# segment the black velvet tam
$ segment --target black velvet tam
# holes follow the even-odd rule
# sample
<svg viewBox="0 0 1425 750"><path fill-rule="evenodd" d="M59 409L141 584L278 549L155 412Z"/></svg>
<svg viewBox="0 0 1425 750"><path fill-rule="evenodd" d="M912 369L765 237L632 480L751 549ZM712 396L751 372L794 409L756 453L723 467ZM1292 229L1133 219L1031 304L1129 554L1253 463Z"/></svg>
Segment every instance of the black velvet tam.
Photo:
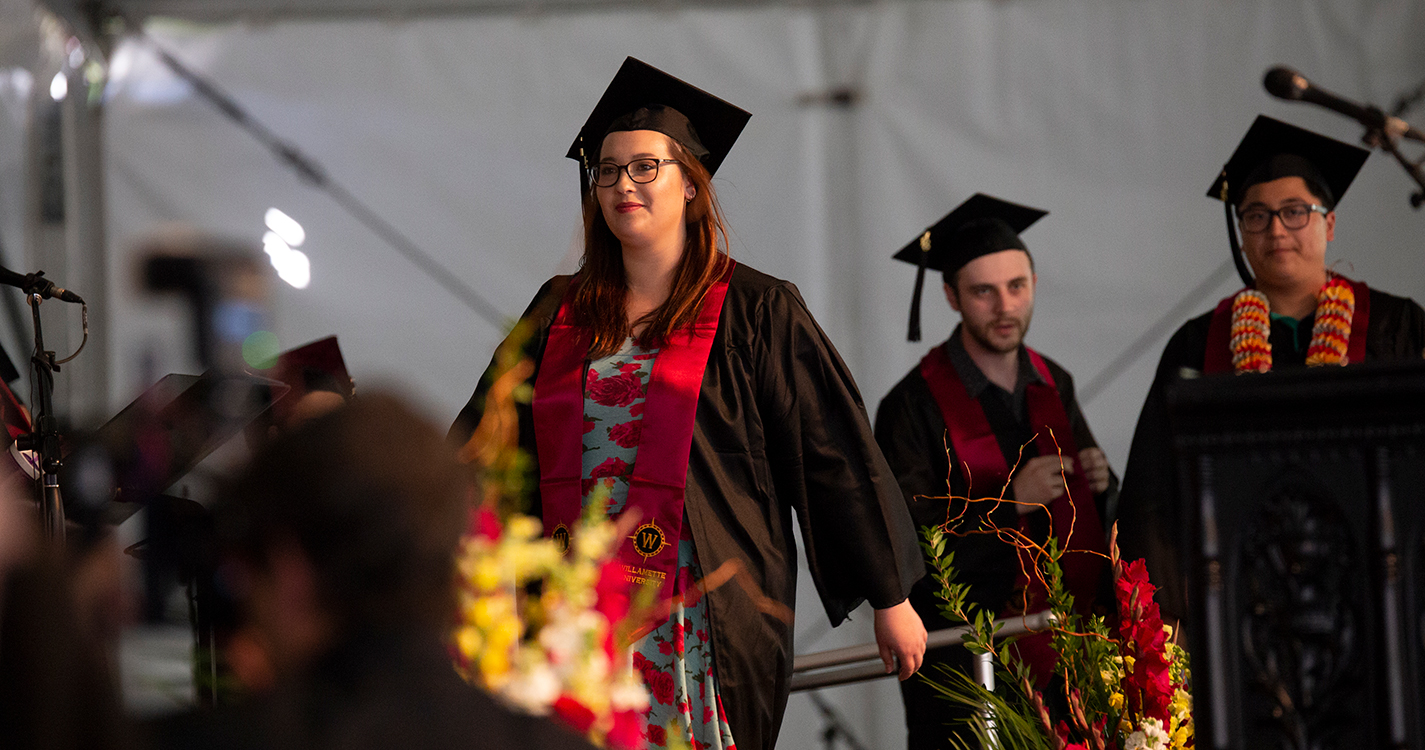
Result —
<svg viewBox="0 0 1425 750"><path fill-rule="evenodd" d="M1230 200L1233 206L1240 206L1245 190L1253 185L1291 176L1301 177L1327 203L1326 207L1334 209L1369 156L1369 151L1259 114L1207 193L1209 198Z"/></svg>
<svg viewBox="0 0 1425 750"><path fill-rule="evenodd" d="M750 113L632 57L627 57L580 131L566 156L579 162L585 172L595 164L604 137L611 132L634 130L651 130L668 135L697 156L710 173L716 172L751 117Z"/></svg>

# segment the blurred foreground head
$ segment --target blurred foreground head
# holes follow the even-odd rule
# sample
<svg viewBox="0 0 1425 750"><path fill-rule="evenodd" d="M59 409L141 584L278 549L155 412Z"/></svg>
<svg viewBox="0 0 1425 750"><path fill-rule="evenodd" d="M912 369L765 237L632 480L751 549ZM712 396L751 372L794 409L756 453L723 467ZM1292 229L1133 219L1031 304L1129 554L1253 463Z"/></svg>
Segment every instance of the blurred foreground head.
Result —
<svg viewBox="0 0 1425 750"><path fill-rule="evenodd" d="M453 559L465 518L467 482L440 433L400 399L378 392L340 407L280 436L261 450L231 486L219 518L219 534L238 562L240 595L248 602L250 620L273 640L274 656L283 661L301 657L357 631L442 628L453 608Z"/></svg>

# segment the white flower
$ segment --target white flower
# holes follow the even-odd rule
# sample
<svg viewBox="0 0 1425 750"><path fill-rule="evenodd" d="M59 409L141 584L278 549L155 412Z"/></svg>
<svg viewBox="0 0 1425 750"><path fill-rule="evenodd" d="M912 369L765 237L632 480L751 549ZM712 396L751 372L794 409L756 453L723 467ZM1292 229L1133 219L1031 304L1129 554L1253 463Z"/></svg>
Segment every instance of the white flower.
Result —
<svg viewBox="0 0 1425 750"><path fill-rule="evenodd" d="M629 670L617 679L609 695L611 708L615 711L629 710L640 711L646 711L649 707L648 692L642 681Z"/></svg>
<svg viewBox="0 0 1425 750"><path fill-rule="evenodd" d="M1170 736L1160 720L1153 718L1147 718L1143 723L1138 731L1134 731L1125 740L1125 750L1167 750L1170 742Z"/></svg>
<svg viewBox="0 0 1425 750"><path fill-rule="evenodd" d="M500 691L507 701L526 712L538 715L548 714L549 706L558 698L561 691L560 681L550 667L544 664L536 664L519 673Z"/></svg>

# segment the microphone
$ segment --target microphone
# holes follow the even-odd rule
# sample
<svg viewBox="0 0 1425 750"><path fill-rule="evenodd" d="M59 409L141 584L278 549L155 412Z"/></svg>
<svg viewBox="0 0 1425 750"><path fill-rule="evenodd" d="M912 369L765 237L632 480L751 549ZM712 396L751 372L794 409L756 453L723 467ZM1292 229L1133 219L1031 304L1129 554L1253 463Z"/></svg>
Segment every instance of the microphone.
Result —
<svg viewBox="0 0 1425 750"><path fill-rule="evenodd" d="M43 298L54 298L67 302L84 304L84 300L78 295L71 291L59 287L51 281L43 277L43 271L25 275L0 267L0 285L11 286L22 290L29 294L37 293Z"/></svg>
<svg viewBox="0 0 1425 750"><path fill-rule="evenodd" d="M1262 84L1270 95L1286 100L1310 102L1355 119L1368 128L1380 130L1393 137L1402 137L1425 142L1425 133L1400 118L1387 115L1376 107L1359 104L1340 97L1316 86L1294 69L1282 65L1268 69Z"/></svg>

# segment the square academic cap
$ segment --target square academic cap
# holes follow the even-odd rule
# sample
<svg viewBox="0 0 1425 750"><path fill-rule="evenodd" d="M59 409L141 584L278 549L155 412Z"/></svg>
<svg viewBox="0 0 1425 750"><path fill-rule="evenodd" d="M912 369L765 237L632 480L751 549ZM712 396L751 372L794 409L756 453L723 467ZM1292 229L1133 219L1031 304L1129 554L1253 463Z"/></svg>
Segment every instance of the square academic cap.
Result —
<svg viewBox="0 0 1425 750"><path fill-rule="evenodd" d="M1328 189L1329 194L1321 196L1331 209L1340 201L1369 156L1369 151L1260 114L1247 132L1207 193L1210 198L1229 201L1235 206L1241 202L1245 190L1253 185L1289 176L1299 176L1315 187Z"/></svg>
<svg viewBox="0 0 1425 750"><path fill-rule="evenodd" d="M910 313L908 341L920 341L920 309L924 275L927 268L951 274L981 256L1010 249L1028 250L1018 235L1049 212L977 193L922 233L919 238L898 251L892 258L918 266Z"/></svg>
<svg viewBox="0 0 1425 750"><path fill-rule="evenodd" d="M710 173L715 173L751 117L750 113L634 58L627 57L580 131L566 156L579 162L581 170L581 188L587 192L587 174L596 159L603 139L608 133L629 130L652 130L668 135L698 157Z"/></svg>
<svg viewBox="0 0 1425 750"><path fill-rule="evenodd" d="M279 381L288 387L284 394L272 404L271 417L278 424L286 424L295 405L307 394L314 391L331 391L349 400L355 396L355 385L347 370L336 336L329 336L287 351L279 355L272 367L259 371L261 376Z"/></svg>
<svg viewBox="0 0 1425 750"><path fill-rule="evenodd" d="M1208 197L1223 201L1231 254L1240 278L1250 287L1254 280L1242 255L1234 220L1234 211L1250 186L1294 175L1303 179L1312 191L1325 194L1319 196L1331 210L1340 201L1369 156L1369 151L1259 114L1207 192Z"/></svg>

